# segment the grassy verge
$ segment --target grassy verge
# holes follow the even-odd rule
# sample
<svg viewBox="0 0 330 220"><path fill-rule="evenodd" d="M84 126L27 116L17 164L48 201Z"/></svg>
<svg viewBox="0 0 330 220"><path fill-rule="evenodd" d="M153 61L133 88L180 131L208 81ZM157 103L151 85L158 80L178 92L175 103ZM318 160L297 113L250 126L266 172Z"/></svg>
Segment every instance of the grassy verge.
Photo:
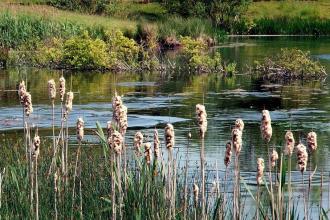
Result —
<svg viewBox="0 0 330 220"><path fill-rule="evenodd" d="M278 34L301 35L330 35L330 14L328 13L330 9L330 1L320 0L322 1L278 1L256 2L250 4L246 13L245 14L245 20L236 24L233 28L235 33L248 34Z"/></svg>

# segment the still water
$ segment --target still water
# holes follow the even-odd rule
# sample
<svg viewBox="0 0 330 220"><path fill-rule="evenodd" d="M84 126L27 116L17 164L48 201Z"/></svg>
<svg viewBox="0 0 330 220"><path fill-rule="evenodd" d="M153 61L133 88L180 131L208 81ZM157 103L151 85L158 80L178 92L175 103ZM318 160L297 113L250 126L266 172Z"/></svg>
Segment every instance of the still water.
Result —
<svg viewBox="0 0 330 220"><path fill-rule="evenodd" d="M267 163L267 146L262 142L260 134L260 112L264 109L270 110L272 120L273 134L269 146L275 146L280 153L284 144L284 133L290 129L294 132L295 139L304 142L308 132L314 130L318 135L318 149L311 157L311 166L318 169L312 185L319 186L321 170L325 173L325 181L324 186L327 194L330 168L330 96L330 77L323 81L299 82L284 85L262 81L245 74L247 65L253 64L254 60L261 60L266 56L272 55L280 51L284 47L293 47L310 51L313 58L319 60L330 73L330 38L232 38L213 49L221 51L224 59L237 62L239 70L237 76L225 78L217 74L199 75L192 75L181 73L123 73L117 74L93 72L85 72L63 73L67 81L67 85L75 94L73 109L68 125L74 129L77 117L84 117L86 127L90 129L87 138L89 142L96 143L98 139L91 133L95 126L95 122L99 121L105 128L106 122L112 118L111 98L116 90L123 97L123 101L128 108L128 116L129 130L127 136L127 143L132 143L133 136L136 131L141 130L152 141L153 128L158 128L162 133L165 123L170 122L174 125L176 134L176 150L180 159L184 162L187 143L187 134L190 130L193 138L189 151L189 165L196 171L200 153L200 144L195 123L195 105L200 102L205 104L208 116L208 129L205 141L205 156L210 172L215 169L214 165L216 161L222 177L225 169L223 162L226 141L230 139L231 128L236 118L243 118L245 125L243 136L243 145L240 161L241 174L250 185L255 184L256 162L257 157L263 157ZM19 135L22 131L22 110L15 91L17 83L22 79L26 80L28 88L32 95L34 111L30 121L46 134L50 134L49 130L51 126L51 111L47 93L47 81L52 78L58 79L62 72L53 70L17 68L6 70L0 70L0 135ZM294 186L297 194L300 190L301 177L299 172L293 172L293 178ZM312 201L318 201L318 191L312 192ZM56 104L56 113L59 119L60 111L60 105L59 100ZM327 208L329 196L325 196L323 203ZM58 119L57 126L61 125Z"/></svg>

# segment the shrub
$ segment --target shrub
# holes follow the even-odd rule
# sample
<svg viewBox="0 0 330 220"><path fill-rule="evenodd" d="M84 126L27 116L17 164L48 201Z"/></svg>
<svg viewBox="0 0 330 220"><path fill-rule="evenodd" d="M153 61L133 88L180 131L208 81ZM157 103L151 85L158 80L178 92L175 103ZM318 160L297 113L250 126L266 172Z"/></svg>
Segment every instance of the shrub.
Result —
<svg viewBox="0 0 330 220"><path fill-rule="evenodd" d="M111 66L116 66L125 65L136 66L138 60L140 47L139 46L133 39L130 39L124 36L122 32L118 30L114 31L111 31L107 32L106 42L108 51L109 51L110 61Z"/></svg>
<svg viewBox="0 0 330 220"><path fill-rule="evenodd" d="M65 41L63 47L63 58L62 62L66 65L71 68L80 69L87 69L104 68L108 66L109 56L107 52L107 47L104 41L97 39L93 40L86 31L81 37L73 37Z"/></svg>
<svg viewBox="0 0 330 220"><path fill-rule="evenodd" d="M274 80L281 80L304 79L318 79L322 78L326 76L325 68L317 61L311 60L309 52L304 52L298 49L281 49L281 52L275 56L271 58L266 58L262 63L256 62L256 63L253 69L258 73L261 73L265 79Z"/></svg>

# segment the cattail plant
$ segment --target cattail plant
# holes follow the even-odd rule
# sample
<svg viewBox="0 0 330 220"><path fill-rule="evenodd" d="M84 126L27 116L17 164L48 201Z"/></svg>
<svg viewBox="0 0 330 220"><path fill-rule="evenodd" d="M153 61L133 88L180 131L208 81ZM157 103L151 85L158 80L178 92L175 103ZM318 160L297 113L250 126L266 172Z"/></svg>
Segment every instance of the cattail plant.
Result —
<svg viewBox="0 0 330 220"><path fill-rule="evenodd" d="M205 197L205 172L204 145L204 140L205 134L207 130L207 114L205 108L205 106L200 104L197 104L196 107L196 115L197 123L199 127L199 132L201 139L202 137L201 150L201 158L200 156L201 162L201 172L202 184L201 188L202 200L202 217L204 220L205 214L205 202L206 204Z"/></svg>
<svg viewBox="0 0 330 220"><path fill-rule="evenodd" d="M84 122L82 118L78 118L77 120L76 127L76 135L78 143L78 148L76 156L75 169L74 174L73 185L72 204L71 216L72 218L73 207L74 209L75 193L75 189L76 177L80 178L79 179L79 196L80 198L79 211L81 219L83 217L82 208L82 192L81 175L81 171L82 167L81 162L81 143L84 137Z"/></svg>
<svg viewBox="0 0 330 220"><path fill-rule="evenodd" d="M117 155L119 155L121 153L123 146L122 147L123 142L123 138L121 134L119 133L121 132L115 131L112 134L112 139L111 144L112 144L111 146L113 150L116 154Z"/></svg>
<svg viewBox="0 0 330 220"><path fill-rule="evenodd" d="M34 138L33 139L32 150L31 148L32 160L33 160L35 165L34 169L35 179L35 191L36 205L35 209L36 215L36 219L38 220L39 218L39 199L38 182L38 158L40 150L40 137L36 134Z"/></svg>
<svg viewBox="0 0 330 220"><path fill-rule="evenodd" d="M309 132L307 136L307 144L309 151L310 152L314 152L317 148L317 134L314 132Z"/></svg>
<svg viewBox="0 0 330 220"><path fill-rule="evenodd" d="M285 155L291 156L293 152L295 144L295 140L292 132L291 131L287 131L285 135L285 147L284 151Z"/></svg>
<svg viewBox="0 0 330 220"><path fill-rule="evenodd" d="M154 153L155 159L158 159L160 156L160 142L159 138L158 131L156 128L154 131Z"/></svg>
<svg viewBox="0 0 330 220"><path fill-rule="evenodd" d="M244 123L242 119L237 119L235 122L235 128L238 128L242 133L244 128Z"/></svg>
<svg viewBox="0 0 330 220"><path fill-rule="evenodd" d="M137 155L140 156L141 154L141 148L143 144L143 141L144 137L142 133L138 131L138 133L137 131L134 137L134 148Z"/></svg>
<svg viewBox="0 0 330 220"><path fill-rule="evenodd" d="M21 104L24 104L24 100L23 99L24 95L26 92L26 90L25 81L21 81L19 84L18 89L18 93L19 99Z"/></svg>
<svg viewBox="0 0 330 220"><path fill-rule="evenodd" d="M32 102L32 98L30 93L29 92L25 92L23 95L23 103L25 114L28 118L33 111Z"/></svg>
<svg viewBox="0 0 330 220"><path fill-rule="evenodd" d="M56 103L54 103L56 96L56 88L55 81L52 79L48 81L48 94L51 101L52 107L52 122L53 138L53 151L56 152L55 134L55 121L54 104ZM56 154L55 152L54 154Z"/></svg>
<svg viewBox="0 0 330 220"><path fill-rule="evenodd" d="M174 146L175 142L175 136L174 129L173 125L168 123L165 128L165 139L166 147L168 150L172 150Z"/></svg>
<svg viewBox="0 0 330 220"><path fill-rule="evenodd" d="M173 195L173 184L176 184L174 183L173 182L172 172L173 168L173 150L175 142L175 135L174 128L172 124L168 123L165 127L165 133L164 131L165 137L165 141L166 147L168 151L168 174L167 178L168 182L167 184L168 186L167 190L167 194L169 206L170 207L169 210L168 218L171 219L174 212L173 201L174 200Z"/></svg>
<svg viewBox="0 0 330 220"><path fill-rule="evenodd" d="M145 150L145 160L148 165L149 165L151 164L152 156L151 144L152 143L148 142L144 144Z"/></svg>
<svg viewBox="0 0 330 220"><path fill-rule="evenodd" d="M200 104L197 104L196 107L196 117L199 128L199 131L201 138L204 138L205 134L207 130L207 114L205 108L205 106Z"/></svg>
<svg viewBox="0 0 330 220"><path fill-rule="evenodd" d="M302 175L302 184L304 188L304 175L303 175L306 170L308 158L308 154L306 148L303 144L299 144L296 146L297 152L297 167L300 171ZM307 206L305 191L304 189L304 213L308 220L308 216L307 211L308 213Z"/></svg>
<svg viewBox="0 0 330 220"><path fill-rule="evenodd" d="M262 111L261 126L260 126L262 138L267 142L269 142L271 138L272 134L271 119L270 115L268 110L264 110Z"/></svg>
<svg viewBox="0 0 330 220"><path fill-rule="evenodd" d="M291 158L295 145L295 140L292 132L291 131L287 131L285 135L285 145L284 154L288 156L288 172L289 176L288 185L288 197L289 195L288 202L288 213L290 217L291 207L291 193L292 195L291 188Z"/></svg>
<svg viewBox="0 0 330 220"><path fill-rule="evenodd" d="M194 205L196 209L198 205L199 193L199 189L198 185L194 183L193 187L194 201Z"/></svg>
<svg viewBox="0 0 330 220"><path fill-rule="evenodd" d="M228 167L231 161L232 151L232 142L230 141L228 141L226 145L225 156L224 160L224 164L226 167L225 173L224 188L224 194L222 206L222 211L223 211L226 204L226 189L228 173Z"/></svg>
<svg viewBox="0 0 330 220"><path fill-rule="evenodd" d="M276 162L279 158L277 151L274 149L273 149L270 157L271 167L275 167L276 163Z"/></svg>
<svg viewBox="0 0 330 220"><path fill-rule="evenodd" d="M262 158L258 158L257 161L257 185L261 185L263 182L264 165L264 160Z"/></svg>
<svg viewBox="0 0 330 220"><path fill-rule="evenodd" d="M239 177L239 156L241 151L242 145L242 131L238 128L233 128L232 131L232 146L234 150L236 156L235 157L235 177L234 186L233 205L233 217L239 219L240 214L239 201L239 195L240 191L239 186L240 188Z"/></svg>
<svg viewBox="0 0 330 220"><path fill-rule="evenodd" d="M242 133L240 129L236 128L232 129L232 146L236 155L239 155L241 151L242 145Z"/></svg>
<svg viewBox="0 0 330 220"><path fill-rule="evenodd" d="M72 104L74 96L73 92L69 91L71 92L67 92L66 96L65 109L64 116L64 120L67 120L68 116L68 115L72 110Z"/></svg>
<svg viewBox="0 0 330 220"><path fill-rule="evenodd" d="M61 102L65 101L64 100L64 97L66 89L66 81L64 77L62 77L64 76L60 77L59 82L60 82L59 85L59 93Z"/></svg>
<svg viewBox="0 0 330 220"><path fill-rule="evenodd" d="M299 144L296 146L297 152L297 162L298 168L302 174L305 170L306 171L307 164L308 158L308 156L306 148L303 144Z"/></svg>

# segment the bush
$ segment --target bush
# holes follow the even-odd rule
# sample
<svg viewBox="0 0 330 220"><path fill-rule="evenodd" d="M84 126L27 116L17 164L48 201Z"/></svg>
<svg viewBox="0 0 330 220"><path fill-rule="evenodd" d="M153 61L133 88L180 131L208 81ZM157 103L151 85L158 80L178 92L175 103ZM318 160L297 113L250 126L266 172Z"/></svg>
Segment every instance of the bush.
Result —
<svg viewBox="0 0 330 220"><path fill-rule="evenodd" d="M138 60L140 47L139 46L133 39L128 39L130 38L125 37L121 31L117 30L118 31L111 31L107 32L107 39L106 37L107 48L109 52L110 58L110 62L111 66L119 66L123 65L136 66Z"/></svg>
<svg viewBox="0 0 330 220"><path fill-rule="evenodd" d="M253 68L257 73L261 73L264 78L275 81L280 80L308 79L318 79L323 78L327 75L324 67L317 61L311 60L309 52L304 52L298 49L281 49L281 52L275 56L271 58L266 58L262 63L256 62L254 68Z"/></svg>
<svg viewBox="0 0 330 220"><path fill-rule="evenodd" d="M221 63L221 56L217 51L213 57L212 57L206 52L207 46L203 41L199 39L195 40L190 37L181 37L180 42L181 40L182 46L182 51L185 59L190 67L199 72L201 72L223 71L223 69Z"/></svg>
<svg viewBox="0 0 330 220"><path fill-rule="evenodd" d="M87 32L81 37L73 37L64 42L63 47L63 61L62 59L63 64L71 68L80 69L87 69L104 68L108 66L109 56L107 52L107 46L104 41L98 39L94 39L96 40L91 39Z"/></svg>

